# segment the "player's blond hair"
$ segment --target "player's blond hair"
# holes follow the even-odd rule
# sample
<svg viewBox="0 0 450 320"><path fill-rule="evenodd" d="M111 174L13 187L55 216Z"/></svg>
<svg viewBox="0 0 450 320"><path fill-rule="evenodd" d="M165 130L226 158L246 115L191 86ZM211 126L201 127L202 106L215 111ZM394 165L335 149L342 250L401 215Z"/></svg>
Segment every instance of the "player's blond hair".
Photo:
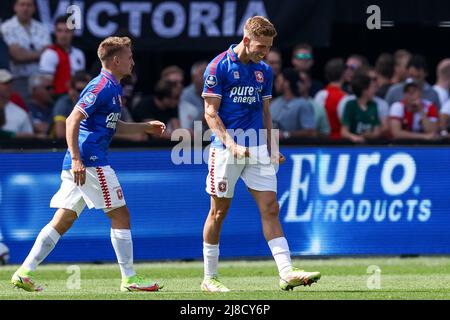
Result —
<svg viewBox="0 0 450 320"><path fill-rule="evenodd" d="M101 62L105 62L106 61L110 58L112 57L124 48L131 48L131 39L127 37L108 37L101 42L98 48L97 54Z"/></svg>
<svg viewBox="0 0 450 320"><path fill-rule="evenodd" d="M254 16L249 18L248 18L244 26L244 33L250 37L262 37L260 36L274 37L278 34L273 24L266 18L262 16Z"/></svg>

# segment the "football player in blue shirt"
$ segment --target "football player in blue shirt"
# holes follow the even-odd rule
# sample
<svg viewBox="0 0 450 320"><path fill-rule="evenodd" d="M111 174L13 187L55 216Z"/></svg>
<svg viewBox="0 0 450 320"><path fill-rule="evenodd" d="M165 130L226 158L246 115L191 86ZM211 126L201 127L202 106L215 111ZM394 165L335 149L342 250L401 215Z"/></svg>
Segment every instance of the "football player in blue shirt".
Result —
<svg viewBox="0 0 450 320"><path fill-rule="evenodd" d="M130 39L126 37L109 37L101 42L98 49L98 56L102 64L101 73L88 84L82 92L79 100L67 120L66 139L69 147L64 159L61 176L62 181L60 189L53 197L50 204L51 208L58 208L52 220L40 232L29 254L22 265L14 274L11 281L14 285L27 291L42 291L43 287L35 283L32 277L37 267L53 249L61 236L68 231L85 207L101 209L111 218L111 240L118 260L122 277L120 291L158 291L162 285L136 275L133 266L133 248L130 227L130 216L119 181L109 163L107 150L115 132L133 134L137 133L160 134L165 130L165 125L159 121L151 121L147 123L126 123L119 120L122 106L122 89L119 82L124 77L131 74L134 64Z"/></svg>
<svg viewBox="0 0 450 320"><path fill-rule="evenodd" d="M272 23L264 17L255 16L248 19L244 27L243 40L238 44L232 46L212 60L205 71L203 96L205 103L205 118L213 133L208 165L209 169L205 190L211 195L211 206L203 230L204 279L201 285L201 290L209 292L226 292L230 290L218 279L219 242L221 228L231 203L237 178L241 177L257 203L261 215L264 234L277 265L280 278L280 289L290 290L299 285L310 285L320 279L320 272L307 272L292 266L289 248L279 220L279 208L276 195L277 187L275 164L284 162L284 157L276 150L270 150L275 138L272 134L272 122L269 108L272 86L272 69L262 60L270 49L277 33ZM267 130L265 135L260 133Z"/></svg>

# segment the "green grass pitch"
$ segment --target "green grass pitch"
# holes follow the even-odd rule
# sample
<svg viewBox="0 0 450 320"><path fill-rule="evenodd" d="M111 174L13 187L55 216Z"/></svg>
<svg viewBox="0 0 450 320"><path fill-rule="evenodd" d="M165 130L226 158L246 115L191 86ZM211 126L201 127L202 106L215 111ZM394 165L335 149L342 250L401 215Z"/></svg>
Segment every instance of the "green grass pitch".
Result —
<svg viewBox="0 0 450 320"><path fill-rule="evenodd" d="M68 289L67 283L73 283L73 279L67 279L72 275L66 272L69 265L56 264L40 266L36 274L36 279L46 287L42 293L31 293L13 288L9 281L12 274L17 267L12 265L0 267L0 300L43 299L71 300L76 299L90 300L97 299L131 299L172 300L176 299L191 300L220 299L233 300L287 300L294 299L303 300L342 299L450 299L450 257L420 257L416 258L378 257L369 258L294 259L294 265L309 271L319 270L322 274L322 279L310 287L296 287L294 291L284 292L279 289L275 263L271 260L255 261L221 261L220 266L220 278L232 291L228 293L213 294L200 292L203 267L202 261L176 262L136 263L138 273L163 281L165 287L158 293L125 293L119 291L120 275L117 264L79 264L81 272L80 289ZM372 273L378 267L382 273ZM376 266L368 273L369 266Z"/></svg>

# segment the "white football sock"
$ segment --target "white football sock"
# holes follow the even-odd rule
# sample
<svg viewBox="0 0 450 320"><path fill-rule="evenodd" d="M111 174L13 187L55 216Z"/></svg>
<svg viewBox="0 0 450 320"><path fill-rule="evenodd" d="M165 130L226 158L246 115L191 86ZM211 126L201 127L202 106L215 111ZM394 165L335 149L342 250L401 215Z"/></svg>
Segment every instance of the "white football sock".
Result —
<svg viewBox="0 0 450 320"><path fill-rule="evenodd" d="M267 242L277 265L280 276L282 276L288 272L292 270L292 265L291 260L290 253L287 241L285 237L278 237L280 238L275 238Z"/></svg>
<svg viewBox="0 0 450 320"><path fill-rule="evenodd" d="M48 255L54 248L60 237L60 235L51 225L46 225L40 232L36 239L34 244L29 254L22 265L22 267L32 271L35 271L37 267Z"/></svg>
<svg viewBox="0 0 450 320"><path fill-rule="evenodd" d="M211 278L218 275L218 271L219 249L219 244L215 245L209 244L204 242L203 245L204 267L204 278L206 279Z"/></svg>
<svg viewBox="0 0 450 320"><path fill-rule="evenodd" d="M132 241L131 232L129 229L111 229L111 241L117 257L118 262L121 272L122 278L127 278L135 275L136 274L133 267L133 245Z"/></svg>

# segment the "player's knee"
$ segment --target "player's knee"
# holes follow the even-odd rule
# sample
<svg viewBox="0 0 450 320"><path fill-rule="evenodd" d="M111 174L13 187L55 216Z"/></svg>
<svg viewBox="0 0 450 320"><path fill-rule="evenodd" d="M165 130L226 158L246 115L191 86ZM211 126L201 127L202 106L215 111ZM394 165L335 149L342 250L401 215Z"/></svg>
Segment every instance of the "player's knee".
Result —
<svg viewBox="0 0 450 320"><path fill-rule="evenodd" d="M279 212L279 205L277 201L275 201L267 205L264 211L264 215L268 218L278 218Z"/></svg>
<svg viewBox="0 0 450 320"><path fill-rule="evenodd" d="M218 222L220 222L224 220L228 211L228 207L222 207L220 208L216 208L211 210L211 215L214 220Z"/></svg>
<svg viewBox="0 0 450 320"><path fill-rule="evenodd" d="M67 216L60 217L57 219L53 219L51 223L52 227L61 235L65 233L70 229L77 218L76 216L67 215Z"/></svg>

